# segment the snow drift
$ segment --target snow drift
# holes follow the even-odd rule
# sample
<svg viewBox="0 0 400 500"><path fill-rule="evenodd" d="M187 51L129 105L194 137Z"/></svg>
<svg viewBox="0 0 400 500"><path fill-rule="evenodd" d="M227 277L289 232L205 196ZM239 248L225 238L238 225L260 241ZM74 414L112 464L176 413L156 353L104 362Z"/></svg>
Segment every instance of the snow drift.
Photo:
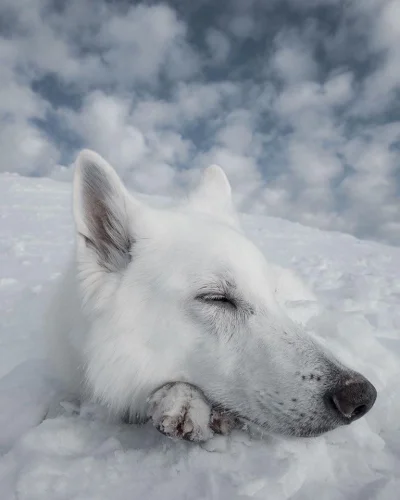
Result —
<svg viewBox="0 0 400 500"><path fill-rule="evenodd" d="M0 493L2 500L123 499L246 499L395 500L400 488L400 394L398 387L400 372L400 249L358 240L348 235L324 232L269 217L241 216L245 229L272 261L295 270L314 293L310 292L289 271L279 275L287 291L282 298L290 315L320 337L339 358L368 377L378 390L378 400L368 416L346 428L340 428L320 438L292 440L234 434L229 438L216 438L203 447L187 443L169 441L149 425L138 427L111 422L103 408L88 404L79 409L70 404L65 406L65 414L59 418L43 420L47 405L57 387L43 360L42 315L52 286L69 254L73 239L69 185L45 179L29 179L2 173L0 180Z"/></svg>

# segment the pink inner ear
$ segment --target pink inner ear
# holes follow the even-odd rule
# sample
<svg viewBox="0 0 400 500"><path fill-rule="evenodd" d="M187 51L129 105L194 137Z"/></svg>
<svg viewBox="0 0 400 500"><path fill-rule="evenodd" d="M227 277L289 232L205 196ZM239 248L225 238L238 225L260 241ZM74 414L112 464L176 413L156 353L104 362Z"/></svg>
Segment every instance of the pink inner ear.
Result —
<svg viewBox="0 0 400 500"><path fill-rule="evenodd" d="M85 150L78 156L76 178L74 184L74 207L78 233L83 236L87 248L93 251L96 256L98 265L108 272L115 272L125 269L131 260L130 252L133 239L130 234L126 209L125 189L114 170L100 156L93 152Z"/></svg>

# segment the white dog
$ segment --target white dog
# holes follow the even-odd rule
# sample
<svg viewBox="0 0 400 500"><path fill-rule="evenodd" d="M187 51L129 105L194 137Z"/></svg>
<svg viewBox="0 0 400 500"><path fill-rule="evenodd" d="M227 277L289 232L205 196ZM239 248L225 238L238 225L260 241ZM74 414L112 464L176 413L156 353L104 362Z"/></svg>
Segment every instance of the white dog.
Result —
<svg viewBox="0 0 400 500"><path fill-rule="evenodd" d="M205 170L201 184L184 203L172 209L155 209L144 205L129 194L112 168L96 153L86 150L80 153L76 162L73 205L76 229L76 255L63 281L51 311L50 336L51 355L55 364L69 388L82 398L93 398L106 404L113 412L139 420L151 418L158 429L169 436L199 441L207 440L215 431L226 432L234 420L253 423L272 433L297 436L315 436L357 419L370 410L376 400L376 390L363 376L342 365L306 334L286 316L276 300L274 273L262 254L240 229L232 204L230 184L221 168L214 165Z"/></svg>

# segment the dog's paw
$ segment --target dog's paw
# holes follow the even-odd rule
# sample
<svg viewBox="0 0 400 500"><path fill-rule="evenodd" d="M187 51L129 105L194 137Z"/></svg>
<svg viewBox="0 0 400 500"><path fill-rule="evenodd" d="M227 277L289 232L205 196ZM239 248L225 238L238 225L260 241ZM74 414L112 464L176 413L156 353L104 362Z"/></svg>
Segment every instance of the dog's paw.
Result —
<svg viewBox="0 0 400 500"><path fill-rule="evenodd" d="M175 383L171 384L167 384L150 396L148 400L148 417L152 419L154 426L162 433L171 438L188 440L194 442L204 442L212 438L214 432L210 425L212 412L211 408L200 391L191 385L184 383Z"/></svg>

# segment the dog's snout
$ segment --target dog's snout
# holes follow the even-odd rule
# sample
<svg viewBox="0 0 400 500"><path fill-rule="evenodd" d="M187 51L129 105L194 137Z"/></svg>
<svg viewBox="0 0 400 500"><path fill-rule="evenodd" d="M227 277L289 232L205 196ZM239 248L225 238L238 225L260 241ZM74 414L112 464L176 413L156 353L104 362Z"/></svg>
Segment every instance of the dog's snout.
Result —
<svg viewBox="0 0 400 500"><path fill-rule="evenodd" d="M342 383L331 392L328 397L333 408L350 423L362 417L371 409L375 402L377 396L377 392L375 388L368 380L363 377L358 377L356 378L347 380Z"/></svg>

